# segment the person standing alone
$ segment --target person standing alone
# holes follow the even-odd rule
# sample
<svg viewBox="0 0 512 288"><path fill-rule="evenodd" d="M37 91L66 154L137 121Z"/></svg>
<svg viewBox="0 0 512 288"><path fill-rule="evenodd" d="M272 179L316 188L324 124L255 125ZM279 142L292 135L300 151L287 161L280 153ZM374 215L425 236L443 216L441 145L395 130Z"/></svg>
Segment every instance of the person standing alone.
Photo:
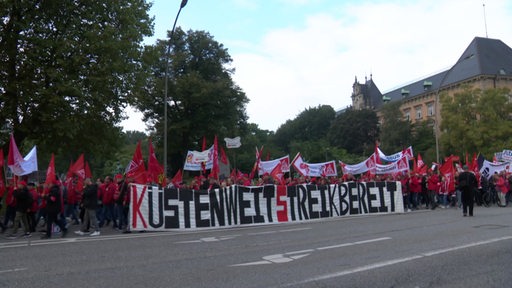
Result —
<svg viewBox="0 0 512 288"><path fill-rule="evenodd" d="M85 235L87 230L88 230L88 226L95 231L91 233L90 236L99 236L100 234L96 212L98 205L98 185L92 181L89 177L84 180L85 187L83 191L82 200L84 212L84 219L82 225L81 230L75 231L76 234L81 235Z"/></svg>
<svg viewBox="0 0 512 288"><path fill-rule="evenodd" d="M470 173L468 166L464 165L463 167L464 171L460 173L458 177L459 188L463 194L461 196L462 200L463 212L463 216L467 216L469 211L469 216L473 216L474 196L474 192L477 186L477 182L476 177L471 171Z"/></svg>

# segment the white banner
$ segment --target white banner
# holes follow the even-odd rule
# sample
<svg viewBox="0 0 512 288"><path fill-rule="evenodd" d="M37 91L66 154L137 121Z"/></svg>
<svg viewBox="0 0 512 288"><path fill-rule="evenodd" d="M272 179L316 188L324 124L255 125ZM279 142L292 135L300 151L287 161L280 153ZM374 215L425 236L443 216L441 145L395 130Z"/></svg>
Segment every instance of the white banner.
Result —
<svg viewBox="0 0 512 288"><path fill-rule="evenodd" d="M21 176L26 175L38 170L37 155L37 149L35 145L31 150L23 159L23 160L17 162L13 165L9 165L9 167L14 175Z"/></svg>
<svg viewBox="0 0 512 288"><path fill-rule="evenodd" d="M351 165L343 163L344 162L340 161L340 165L342 166L342 172L345 174L352 174L354 175L361 174L365 173L370 170L375 170L376 166L374 154L368 158L368 159L363 162L356 164Z"/></svg>
<svg viewBox="0 0 512 288"><path fill-rule="evenodd" d="M501 159L505 161L512 162L512 150L503 150L501 154Z"/></svg>
<svg viewBox="0 0 512 288"><path fill-rule="evenodd" d="M213 167L213 163L214 145L212 145L208 150L200 151L202 152L196 151L188 151L186 159L183 170L194 171L200 171L203 169L202 165L205 165L205 169L210 169Z"/></svg>
<svg viewBox="0 0 512 288"><path fill-rule="evenodd" d="M281 165L282 172L290 172L289 155L284 156L278 159L267 161L260 161L259 166L259 170L258 172L260 176L266 174L266 173L270 174L276 166L280 163L281 163L282 167Z"/></svg>
<svg viewBox="0 0 512 288"><path fill-rule="evenodd" d="M377 214L403 213L404 209L401 182L350 182L328 185L301 185L287 186L283 185L243 186L234 185L222 188L209 190L169 189L162 189L158 187L130 184L130 191L131 200L129 210L131 231L138 231L142 230L155 231L213 228L254 225L264 225L280 223L300 222L337 217Z"/></svg>
<svg viewBox="0 0 512 288"><path fill-rule="evenodd" d="M320 177L337 176L337 171L335 161L331 161L322 163L308 163L304 162L299 152L292 163L293 167L302 175L305 176L316 177Z"/></svg>
<svg viewBox="0 0 512 288"><path fill-rule="evenodd" d="M495 163L484 160L484 162L480 170L481 176L486 178L488 179L493 175L496 173L499 173L503 171L510 172L512 172L510 168L511 164L510 162L499 163Z"/></svg>
<svg viewBox="0 0 512 288"><path fill-rule="evenodd" d="M413 158L413 153L412 146L409 146L408 148L403 151L390 155L386 155L377 147L380 159L385 161L388 162L393 162L397 161L403 157Z"/></svg>
<svg viewBox="0 0 512 288"><path fill-rule="evenodd" d="M406 172L410 170L408 159L408 157L404 156L397 161L386 165L377 164L376 167L376 174L393 174L401 172Z"/></svg>
<svg viewBox="0 0 512 288"><path fill-rule="evenodd" d="M237 148L241 147L241 138L242 137L238 136L234 138L224 138L224 139L226 143L226 148L230 148L229 149L233 148Z"/></svg>

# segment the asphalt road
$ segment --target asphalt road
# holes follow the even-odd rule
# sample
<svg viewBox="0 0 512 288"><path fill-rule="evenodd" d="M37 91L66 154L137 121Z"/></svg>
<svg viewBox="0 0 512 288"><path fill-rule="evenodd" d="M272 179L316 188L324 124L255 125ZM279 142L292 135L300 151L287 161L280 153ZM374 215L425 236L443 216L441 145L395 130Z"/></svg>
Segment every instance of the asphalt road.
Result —
<svg viewBox="0 0 512 288"><path fill-rule="evenodd" d="M228 287L512 287L512 230L510 224L512 220L512 208L475 207L475 217L462 217L461 210L453 209L421 210L405 214L350 217L311 222L196 231L120 234L106 226L99 237L77 236L71 232L63 239L40 240L35 235L29 239L7 240L0 235L0 287Z"/></svg>

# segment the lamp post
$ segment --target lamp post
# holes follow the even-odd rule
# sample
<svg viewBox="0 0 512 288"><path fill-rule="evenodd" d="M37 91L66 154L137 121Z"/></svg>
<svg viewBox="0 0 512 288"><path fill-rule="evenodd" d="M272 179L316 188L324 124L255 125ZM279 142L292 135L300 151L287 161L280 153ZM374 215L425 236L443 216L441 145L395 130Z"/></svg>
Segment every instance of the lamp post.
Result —
<svg viewBox="0 0 512 288"><path fill-rule="evenodd" d="M182 0L179 9L175 18L173 26L170 34L169 39L167 46L166 57L165 79L164 98L164 162L163 160L164 168L164 174L167 175L167 151L168 147L167 142L167 121L168 91L169 69L170 54L170 50L177 21L181 11L187 4L188 0Z"/></svg>

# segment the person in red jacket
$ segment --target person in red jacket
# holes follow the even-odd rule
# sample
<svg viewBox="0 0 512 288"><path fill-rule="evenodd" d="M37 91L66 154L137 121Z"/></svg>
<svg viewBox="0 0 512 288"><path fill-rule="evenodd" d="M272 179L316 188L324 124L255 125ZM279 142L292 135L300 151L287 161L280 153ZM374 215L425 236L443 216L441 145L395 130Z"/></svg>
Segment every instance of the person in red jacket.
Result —
<svg viewBox="0 0 512 288"><path fill-rule="evenodd" d="M102 216L99 223L99 227L103 227L104 225L108 226L113 221L113 228L116 228L116 220L114 217L114 195L117 189L117 185L110 176L106 176L103 184L101 188L101 192L102 212L101 214Z"/></svg>
<svg viewBox="0 0 512 288"><path fill-rule="evenodd" d="M65 206L65 217L70 217L73 221L73 225L79 225L78 212L77 214L78 196L75 187L74 183L73 185L73 180L74 179L70 178L66 180L64 187L65 201L64 200Z"/></svg>
<svg viewBox="0 0 512 288"><path fill-rule="evenodd" d="M422 181L421 177L418 173L414 173L409 179L409 191L411 195L411 199L412 205L414 210L418 209L418 195L421 193L422 189L421 183Z"/></svg>
<svg viewBox="0 0 512 288"><path fill-rule="evenodd" d="M4 233L9 226L9 223L14 221L16 213L16 201L13 195L14 190L14 186L13 185L12 180L7 183L5 197L5 201L6 207L4 216L4 220L1 226L1 232Z"/></svg>
<svg viewBox="0 0 512 288"><path fill-rule="evenodd" d="M436 169L436 171L429 171L428 175L427 182L428 195L429 199L428 203L430 203L430 207L433 211L438 205L437 206L436 195L438 190L439 192L440 180Z"/></svg>

